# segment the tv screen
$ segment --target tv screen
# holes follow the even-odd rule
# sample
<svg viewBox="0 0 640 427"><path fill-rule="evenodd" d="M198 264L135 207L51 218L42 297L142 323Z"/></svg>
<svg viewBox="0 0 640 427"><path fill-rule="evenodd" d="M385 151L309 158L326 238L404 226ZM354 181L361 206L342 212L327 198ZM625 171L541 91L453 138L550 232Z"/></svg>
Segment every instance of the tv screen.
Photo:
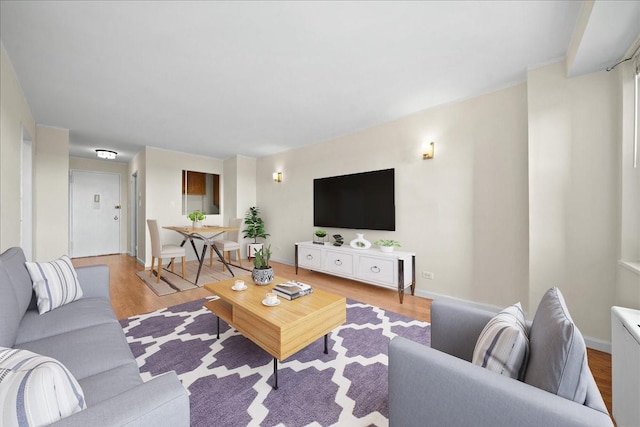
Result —
<svg viewBox="0 0 640 427"><path fill-rule="evenodd" d="M376 171L314 179L314 226L358 229L395 231L394 168Z"/></svg>

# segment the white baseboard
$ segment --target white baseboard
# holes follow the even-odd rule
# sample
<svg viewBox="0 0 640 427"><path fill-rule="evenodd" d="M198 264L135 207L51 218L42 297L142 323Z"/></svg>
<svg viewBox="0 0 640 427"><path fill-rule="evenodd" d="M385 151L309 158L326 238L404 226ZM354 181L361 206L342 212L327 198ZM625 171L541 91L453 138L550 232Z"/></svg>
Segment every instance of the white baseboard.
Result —
<svg viewBox="0 0 640 427"><path fill-rule="evenodd" d="M611 342L609 342L595 338L584 336L584 341L585 339L586 346L592 349L604 352L611 354L612 350Z"/></svg>
<svg viewBox="0 0 640 427"><path fill-rule="evenodd" d="M476 302L441 294L431 292L418 289L415 290L415 295L426 298L431 299L445 299L458 302L463 304L477 308L496 312L500 311L504 307L501 307L489 304Z"/></svg>
<svg viewBox="0 0 640 427"><path fill-rule="evenodd" d="M501 307L483 303L480 303L472 301L439 294L427 291L424 291L416 289L415 295L431 299L446 299L456 301L466 305L486 310L494 311L498 311L502 309ZM586 346L592 349L604 352L611 354L611 343L600 339L584 336L584 339Z"/></svg>
<svg viewBox="0 0 640 427"><path fill-rule="evenodd" d="M417 296L430 299L446 299L455 301L466 305L485 310L498 312L504 307L462 299L419 289L415 289L415 295ZM584 336L586 346L595 350L602 351L611 354L611 343L600 339ZM288 260L271 258L273 261L292 266L296 264Z"/></svg>

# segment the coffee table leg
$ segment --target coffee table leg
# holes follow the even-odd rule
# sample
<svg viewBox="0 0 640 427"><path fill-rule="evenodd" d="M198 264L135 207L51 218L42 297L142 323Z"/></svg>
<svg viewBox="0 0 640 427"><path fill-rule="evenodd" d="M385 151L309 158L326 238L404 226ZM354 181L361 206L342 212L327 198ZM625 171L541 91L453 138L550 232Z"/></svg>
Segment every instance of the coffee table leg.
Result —
<svg viewBox="0 0 640 427"><path fill-rule="evenodd" d="M220 337L219 333L220 327L220 318L217 316L216 315L217 321L217 339L221 338Z"/></svg>
<svg viewBox="0 0 640 427"><path fill-rule="evenodd" d="M274 356L274 384L273 389L276 390L278 389L278 385L277 366L277 360Z"/></svg>
<svg viewBox="0 0 640 427"><path fill-rule="evenodd" d="M328 334L325 334L324 339L324 354L328 354Z"/></svg>

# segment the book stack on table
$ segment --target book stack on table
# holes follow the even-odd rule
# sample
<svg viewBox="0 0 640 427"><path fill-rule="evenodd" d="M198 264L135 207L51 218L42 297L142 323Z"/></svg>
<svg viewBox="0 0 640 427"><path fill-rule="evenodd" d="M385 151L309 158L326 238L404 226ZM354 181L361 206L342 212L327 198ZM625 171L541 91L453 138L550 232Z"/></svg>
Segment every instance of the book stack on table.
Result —
<svg viewBox="0 0 640 427"><path fill-rule="evenodd" d="M279 296L289 300L293 300L302 296L307 295L313 292L313 288L309 285L293 280L291 281L276 285L273 289L273 292Z"/></svg>

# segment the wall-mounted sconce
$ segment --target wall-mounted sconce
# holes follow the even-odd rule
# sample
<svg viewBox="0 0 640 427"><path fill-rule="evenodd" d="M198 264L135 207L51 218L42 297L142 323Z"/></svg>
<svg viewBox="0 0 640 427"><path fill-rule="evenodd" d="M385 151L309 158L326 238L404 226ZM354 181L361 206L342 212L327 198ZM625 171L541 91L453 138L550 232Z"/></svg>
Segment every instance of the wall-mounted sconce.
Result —
<svg viewBox="0 0 640 427"><path fill-rule="evenodd" d="M97 149L95 150L99 158L112 160L116 158L117 154L117 152L109 150L101 149Z"/></svg>
<svg viewBox="0 0 640 427"><path fill-rule="evenodd" d="M282 182L282 178L283 178L282 172L274 172L273 175L273 180L278 183Z"/></svg>
<svg viewBox="0 0 640 427"><path fill-rule="evenodd" d="M434 158L435 144L434 142L431 142L427 145L423 145L422 156L423 160L430 159Z"/></svg>

